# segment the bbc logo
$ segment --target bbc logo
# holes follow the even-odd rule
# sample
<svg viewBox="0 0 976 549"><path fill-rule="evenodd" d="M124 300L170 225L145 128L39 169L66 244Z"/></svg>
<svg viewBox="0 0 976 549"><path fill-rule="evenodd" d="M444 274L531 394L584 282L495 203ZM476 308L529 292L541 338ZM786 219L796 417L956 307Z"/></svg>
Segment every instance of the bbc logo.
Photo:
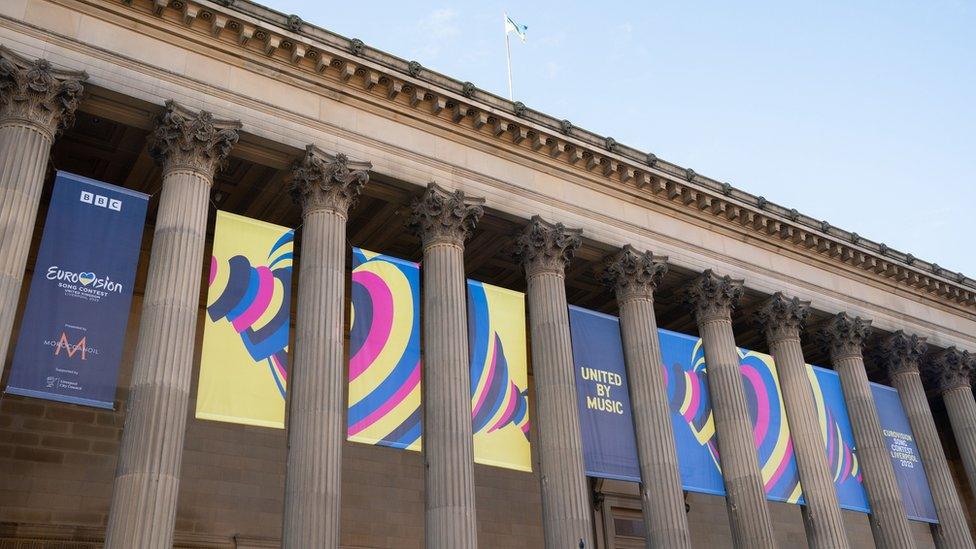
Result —
<svg viewBox="0 0 976 549"><path fill-rule="evenodd" d="M122 205L121 201L117 199L113 199L100 195L96 195L88 191L81 191L80 201L86 203L116 211L121 211Z"/></svg>

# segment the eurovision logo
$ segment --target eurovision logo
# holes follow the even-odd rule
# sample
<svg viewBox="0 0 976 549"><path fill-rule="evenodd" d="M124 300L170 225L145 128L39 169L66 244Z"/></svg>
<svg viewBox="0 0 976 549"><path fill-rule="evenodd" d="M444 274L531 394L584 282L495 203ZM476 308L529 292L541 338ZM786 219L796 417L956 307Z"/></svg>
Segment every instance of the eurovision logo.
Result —
<svg viewBox="0 0 976 549"><path fill-rule="evenodd" d="M97 302L110 294L122 294L124 290L123 284L115 281L107 276L101 277L91 271L84 271L76 272L63 269L57 265L52 265L47 268L45 279L52 281L57 281L58 285L64 292L65 296Z"/></svg>

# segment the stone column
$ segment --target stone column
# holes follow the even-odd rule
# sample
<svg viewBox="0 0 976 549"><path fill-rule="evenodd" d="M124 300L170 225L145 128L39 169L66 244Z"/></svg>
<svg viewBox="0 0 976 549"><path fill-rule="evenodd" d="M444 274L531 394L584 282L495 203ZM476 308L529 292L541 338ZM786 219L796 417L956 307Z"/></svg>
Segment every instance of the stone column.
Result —
<svg viewBox="0 0 976 549"><path fill-rule="evenodd" d="M551 224L535 216L517 239L515 255L525 269L527 278L532 362L537 406L538 438L545 544L548 549L578 548L582 542L587 549L594 548L590 491L584 467L565 283L565 268L581 244L581 230L565 228L561 223Z"/></svg>
<svg viewBox="0 0 976 549"><path fill-rule="evenodd" d="M899 331L883 340L878 352L878 361L887 369L893 386L898 390L900 399L908 418L917 445L940 523L932 525L932 530L937 546L942 548L973 547L973 542L962 507L942 446L920 376L919 362L927 350L925 339Z"/></svg>
<svg viewBox="0 0 976 549"><path fill-rule="evenodd" d="M763 304L757 312L757 320L764 332L775 363L795 452L805 505L801 507L808 543L811 548L848 548L849 544L841 510L827 459L824 438L815 409L815 402L802 350L800 332L809 312L809 302L787 298L781 293L776 293Z"/></svg>
<svg viewBox="0 0 976 549"><path fill-rule="evenodd" d="M875 542L879 549L910 548L915 547L887 448L883 435L876 407L865 370L862 352L863 344L871 332L870 321L840 313L825 324L820 336L829 350L834 368L839 375L856 445L856 454L863 471L863 481L871 509L869 517Z"/></svg>
<svg viewBox="0 0 976 549"><path fill-rule="evenodd" d="M0 376L3 372L16 312L52 143L59 132L71 125L83 91L82 82L88 78L84 72L55 70L46 60L28 60L0 45Z"/></svg>
<svg viewBox="0 0 976 549"><path fill-rule="evenodd" d="M332 156L309 144L303 158L294 166L291 188L292 195L302 209L302 237L298 287L294 359L289 386L288 444L282 542L283 548L337 548L340 540L340 505L344 409L345 365L343 358L343 318L344 304L347 214L368 181L369 162L350 162L343 154Z"/></svg>
<svg viewBox="0 0 976 549"><path fill-rule="evenodd" d="M604 280L614 290L618 303L621 328L641 475L640 492L647 547L666 548L690 548L691 544L669 406L654 307L653 293L667 269L667 258L655 256L649 252L639 253L628 244L617 253L607 258Z"/></svg>
<svg viewBox="0 0 976 549"><path fill-rule="evenodd" d="M149 153L162 167L162 187L157 214L124 430L119 454L105 547L120 548L170 549L172 545L194 350L195 326L198 315L210 190L215 172L238 139L239 123L214 119L209 112L192 112L170 101L155 121L155 128L149 137Z"/></svg>
<svg viewBox="0 0 976 549"><path fill-rule="evenodd" d="M976 358L967 352L951 347L936 355L930 363L929 371L936 387L941 394L948 413L953 432L971 488L976 494L976 403L971 386L972 380L972 372L976 367Z"/></svg>
<svg viewBox="0 0 976 549"><path fill-rule="evenodd" d="M464 549L478 547L477 534L469 355L467 324L466 286L464 266L464 242L471 235L483 213L483 199L469 199L460 191L450 192L430 182L424 194L413 202L410 228L422 238L424 360L423 369L424 415L423 451L426 463L426 548L431 549Z"/></svg>
<svg viewBox="0 0 976 549"><path fill-rule="evenodd" d="M732 331L731 310L737 303L743 291L742 281L716 275L710 270L706 270L688 288L686 299L691 306L703 342L706 364L707 380L715 421L719 454L726 494L727 511L730 521L734 546L742 548L775 547L775 540L755 444L752 423L741 375L739 356Z"/></svg>

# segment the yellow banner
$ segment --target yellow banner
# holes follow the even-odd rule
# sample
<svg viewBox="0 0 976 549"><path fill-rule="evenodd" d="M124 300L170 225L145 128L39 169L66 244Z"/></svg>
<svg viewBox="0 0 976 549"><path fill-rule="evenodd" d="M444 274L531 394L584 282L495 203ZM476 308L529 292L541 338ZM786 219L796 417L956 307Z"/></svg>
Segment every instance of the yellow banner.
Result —
<svg viewBox="0 0 976 549"><path fill-rule="evenodd" d="M285 400L287 381L291 286L294 233L291 229L224 212L218 210L211 263L196 412L196 418L284 429Z"/></svg>
<svg viewBox="0 0 976 549"><path fill-rule="evenodd" d="M468 308L469 340L471 360L470 373L475 462L529 472L531 468L531 452L529 440L529 417L527 391L527 356L524 294L468 279Z"/></svg>

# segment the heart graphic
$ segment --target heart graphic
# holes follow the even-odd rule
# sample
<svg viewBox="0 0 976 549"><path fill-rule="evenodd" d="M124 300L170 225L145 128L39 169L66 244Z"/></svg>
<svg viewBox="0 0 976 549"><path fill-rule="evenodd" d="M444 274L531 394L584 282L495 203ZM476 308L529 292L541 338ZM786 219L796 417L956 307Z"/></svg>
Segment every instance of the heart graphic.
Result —
<svg viewBox="0 0 976 549"><path fill-rule="evenodd" d="M97 276L92 272L84 272L79 274L79 280L82 284L86 286L95 281Z"/></svg>

